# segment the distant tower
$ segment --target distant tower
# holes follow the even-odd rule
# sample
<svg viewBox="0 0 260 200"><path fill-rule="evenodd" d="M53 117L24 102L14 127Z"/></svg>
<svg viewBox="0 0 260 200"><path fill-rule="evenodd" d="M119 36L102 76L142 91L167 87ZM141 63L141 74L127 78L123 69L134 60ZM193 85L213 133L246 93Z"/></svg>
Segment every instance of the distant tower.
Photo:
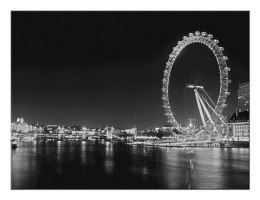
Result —
<svg viewBox="0 0 260 200"><path fill-rule="evenodd" d="M25 123L24 122L24 119L22 117L20 120L21 124Z"/></svg>
<svg viewBox="0 0 260 200"><path fill-rule="evenodd" d="M238 111L241 112L245 111L249 111L249 82L247 82L239 84L239 88L237 92L238 96Z"/></svg>

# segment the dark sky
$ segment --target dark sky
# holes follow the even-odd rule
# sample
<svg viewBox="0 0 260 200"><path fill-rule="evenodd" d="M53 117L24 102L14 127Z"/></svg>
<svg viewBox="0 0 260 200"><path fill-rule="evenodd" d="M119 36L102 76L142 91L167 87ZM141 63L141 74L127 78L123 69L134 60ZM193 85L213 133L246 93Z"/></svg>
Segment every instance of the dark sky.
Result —
<svg viewBox="0 0 260 200"><path fill-rule="evenodd" d="M23 117L27 123L78 125L85 124L90 127L98 127L104 125L126 128L130 128L135 124L140 128L153 127L165 124L167 120L162 109L161 91L163 72L165 64L172 49L183 36L196 30L209 32L220 41L219 45L225 47L224 55L229 57L228 65L231 69L230 76L231 81L230 88L231 95L227 99L228 107L223 110L226 115L231 115L235 110L237 103L237 96L238 82L249 81L249 12L11 12L11 19L11 55L11 100L11 111L12 121L19 117ZM210 95L216 102L219 90L219 75L217 63L213 54L207 47L200 44L194 44L185 48L176 60L170 81L170 102L176 119L184 126L188 123L188 118L200 119L193 91L185 88L186 83L203 84Z"/></svg>

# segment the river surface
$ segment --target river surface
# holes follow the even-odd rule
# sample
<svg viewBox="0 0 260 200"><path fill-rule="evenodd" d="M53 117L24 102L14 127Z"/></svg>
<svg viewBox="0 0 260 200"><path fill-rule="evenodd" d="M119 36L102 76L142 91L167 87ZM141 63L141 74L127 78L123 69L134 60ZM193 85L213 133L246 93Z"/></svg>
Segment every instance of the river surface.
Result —
<svg viewBox="0 0 260 200"><path fill-rule="evenodd" d="M245 148L174 148L142 147L105 142L96 143L91 141L88 142L82 141L69 142L63 141L61 142L22 142L18 148L11 151L11 188L14 189L249 189L249 149Z"/></svg>

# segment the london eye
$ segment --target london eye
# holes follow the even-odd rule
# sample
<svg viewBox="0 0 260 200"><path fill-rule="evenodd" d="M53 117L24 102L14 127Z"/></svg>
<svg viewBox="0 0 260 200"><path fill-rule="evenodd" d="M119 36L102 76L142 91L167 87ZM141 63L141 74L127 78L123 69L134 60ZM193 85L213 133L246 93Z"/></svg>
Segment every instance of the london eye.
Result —
<svg viewBox="0 0 260 200"><path fill-rule="evenodd" d="M231 81L228 76L230 69L227 64L228 57L223 55L224 48L219 46L219 42L217 39L213 39L213 35L202 32L197 31L194 33L189 33L188 36L183 36L183 40L179 41L177 45L173 49L172 53L169 55L169 59L166 63L166 67L163 74L162 85L162 95L163 107L169 124L171 124L173 128L177 128L179 125L175 118L170 105L169 93L169 86L170 76L174 71L174 63L180 52L186 47L192 44L196 43L200 43L206 45L213 53L217 61L218 66L219 70L219 77L220 85L219 92L216 105L212 100L206 92L203 86L198 86L190 84L186 87L194 89L195 95L200 113L202 119L203 125L207 130L216 130L219 125L223 126L223 124L227 126L225 122L224 116L222 114L223 109L227 106L226 101L227 97L230 93L228 91L228 86ZM206 113L207 120L204 118L203 111Z"/></svg>

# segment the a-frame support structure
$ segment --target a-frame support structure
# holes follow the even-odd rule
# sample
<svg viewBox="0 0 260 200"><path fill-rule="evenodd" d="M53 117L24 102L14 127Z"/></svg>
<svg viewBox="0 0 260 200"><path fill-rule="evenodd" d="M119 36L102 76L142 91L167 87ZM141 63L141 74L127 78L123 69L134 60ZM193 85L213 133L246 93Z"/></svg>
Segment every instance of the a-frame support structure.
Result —
<svg viewBox="0 0 260 200"><path fill-rule="evenodd" d="M207 134L210 138L214 135L216 136L214 137L222 138L222 136L219 132L216 123L220 122L226 126L227 128L228 126L227 125L221 117L217 115L217 114L214 108L212 107L215 107L215 105L211 98L208 95L204 89L204 87L202 86L193 85L189 84L188 86L187 84L187 88L191 88L194 89L195 96L201 119L204 127L206 129L198 133L203 133ZM210 100L212 104L211 106L209 102L209 100L208 102L205 96L207 96ZM213 119L212 115L213 116L214 115L218 117L217 121ZM208 109L209 108L214 114L211 114L210 113ZM204 96L202 94L200 91L204 92ZM207 117L207 120L204 118Z"/></svg>

